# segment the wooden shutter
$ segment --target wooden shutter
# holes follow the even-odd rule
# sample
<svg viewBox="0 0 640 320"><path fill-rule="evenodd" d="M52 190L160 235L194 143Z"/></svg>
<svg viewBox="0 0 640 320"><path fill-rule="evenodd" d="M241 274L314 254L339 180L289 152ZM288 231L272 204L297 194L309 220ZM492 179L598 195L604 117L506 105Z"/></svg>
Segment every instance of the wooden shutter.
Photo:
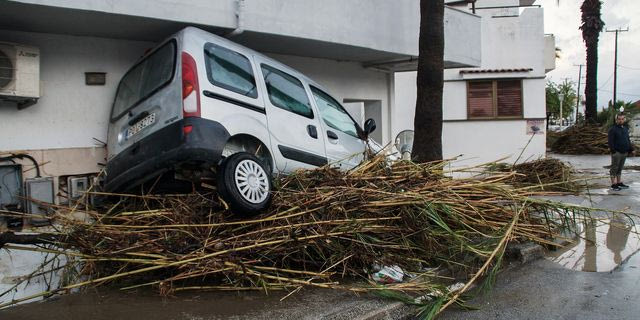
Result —
<svg viewBox="0 0 640 320"><path fill-rule="evenodd" d="M521 80L506 80L497 82L497 117L522 117L522 89Z"/></svg>
<svg viewBox="0 0 640 320"><path fill-rule="evenodd" d="M492 81L481 81L476 82L468 82L468 118L487 118L494 117L493 106L493 85Z"/></svg>

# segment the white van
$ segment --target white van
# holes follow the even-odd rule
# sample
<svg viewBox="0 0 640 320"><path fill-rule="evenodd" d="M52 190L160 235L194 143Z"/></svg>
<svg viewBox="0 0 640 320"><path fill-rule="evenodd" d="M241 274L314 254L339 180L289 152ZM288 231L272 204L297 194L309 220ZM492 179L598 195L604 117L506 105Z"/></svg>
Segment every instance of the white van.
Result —
<svg viewBox="0 0 640 320"><path fill-rule="evenodd" d="M110 118L105 189L111 192L130 190L165 173L176 174L194 181L210 175L216 179L219 194L237 211L251 213L264 209L270 200L271 178L274 174L287 173L300 168L311 168L335 162L342 168L351 168L361 161L367 137L376 127L372 118L366 121L364 131L344 109L323 87L296 71L259 53L197 28L188 27L171 37L146 55L127 72L119 83Z"/></svg>

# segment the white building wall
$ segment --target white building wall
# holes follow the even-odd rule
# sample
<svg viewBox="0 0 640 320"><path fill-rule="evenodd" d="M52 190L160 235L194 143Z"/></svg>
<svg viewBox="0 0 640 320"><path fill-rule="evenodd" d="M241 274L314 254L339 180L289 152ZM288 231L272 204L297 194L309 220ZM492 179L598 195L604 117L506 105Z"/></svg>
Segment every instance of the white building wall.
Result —
<svg viewBox="0 0 640 320"><path fill-rule="evenodd" d="M254 41L262 36L274 35L293 39L317 41L315 51L309 51L304 48L297 47L300 41L290 41L287 48L262 42L263 48L272 47L271 51L286 54L292 53L305 56L326 57L345 56L350 60L376 62L392 59L402 59L418 55L418 35L420 19L418 0L327 0L320 1L307 0L242 0L242 17L244 34L238 37L250 36ZM45 15L40 11L50 8L53 16L61 24L59 33L86 34L96 33L106 37L110 34L129 39L152 39L144 31L148 25L133 26L126 20L139 22L145 18L174 23L175 28L181 25L196 25L207 28L212 27L223 33L238 27L237 12L239 0L59 0L4 0L10 9L17 5L38 7L38 14ZM479 16L446 7L445 12L445 35L452 40L445 44L445 60L456 64L476 65L480 62L479 51L470 50L478 38ZM39 19L31 16L36 10L23 9L22 14L31 19L31 24L43 25ZM87 21L80 31L69 27L69 21ZM114 28L132 29L130 33L110 30L105 25L110 20ZM92 24L91 17L99 17L100 21ZM332 45L338 45L339 52L334 52ZM114 15L113 19L105 20L107 15ZM43 32L57 32L49 30L39 30Z"/></svg>
<svg viewBox="0 0 640 320"><path fill-rule="evenodd" d="M110 13L135 16L141 16L171 21L185 22L206 25L214 21L218 25L229 28L234 28L236 23L235 14L235 0L229 0L137 0L133 1L129 0L84 0L80 1L76 0L9 0L14 2L63 8Z"/></svg>
<svg viewBox="0 0 640 320"><path fill-rule="evenodd" d="M481 39L480 35L477 31L481 26L481 19L478 19L478 16L468 11L455 9L456 8L445 7L444 22L445 46L445 52L444 57L445 63L465 63L476 66L481 64L482 54L478 49L481 45ZM413 30L413 35L417 41L420 35Z"/></svg>
<svg viewBox="0 0 640 320"><path fill-rule="evenodd" d="M395 139L396 135L403 130L409 129L412 130L414 121L417 91L416 86L416 72L402 72L394 74L395 84L395 104L391 111L392 135Z"/></svg>
<svg viewBox="0 0 640 320"><path fill-rule="evenodd" d="M498 16L494 17L487 11L483 10L477 11L482 17L482 61L481 68L489 69L494 68L531 68L535 70L528 76L544 76L544 54L545 44L544 35L543 8L525 8L518 16Z"/></svg>
<svg viewBox="0 0 640 320"><path fill-rule="evenodd" d="M444 83L443 106L443 119L450 120L467 120L467 99L466 95L467 85L465 81L452 81Z"/></svg>
<svg viewBox="0 0 640 320"><path fill-rule="evenodd" d="M417 54L417 40L414 36L419 22L419 0L413 0L330 0L316 1L284 0L245 0L245 30L276 34L358 46L379 50L413 55ZM11 0L20 3L33 4L152 18L187 23L232 28L236 28L236 0L97 0Z"/></svg>
<svg viewBox="0 0 640 320"><path fill-rule="evenodd" d="M334 0L312 1L288 0L246 0L247 14L247 29L281 35L286 35L309 39L316 39L336 43L340 43L392 52L396 52L415 55L417 51L417 40L414 36L419 27L419 0L397 0L393 1L383 0Z"/></svg>
<svg viewBox="0 0 640 320"><path fill-rule="evenodd" d="M545 66L545 71L550 72L556 68L556 49L555 36L552 34L546 34L545 37L545 58L544 62Z"/></svg>
<svg viewBox="0 0 640 320"><path fill-rule="evenodd" d="M520 156L519 163L544 157L546 145L545 135L538 135L532 136L526 134L526 121L518 120L514 121L472 121L450 122L444 123L443 130L443 158L449 159L460 156L453 165L457 167L469 166L491 162L506 158L503 162L512 163Z"/></svg>
<svg viewBox="0 0 640 320"><path fill-rule="evenodd" d="M0 127L3 135L0 141L0 151L92 147L96 145L93 138L106 141L107 127L111 106L119 80L130 66L149 48L154 47L152 43L96 38L20 32L0 30L0 40L12 42L23 43L39 47L41 56L40 63L42 91L42 96L36 104L21 111L11 105L0 105ZM85 84L85 72L106 72L106 86L89 86Z"/></svg>
<svg viewBox="0 0 640 320"><path fill-rule="evenodd" d="M509 12L502 10L478 10L477 14L482 15L482 61L480 69L509 69L532 68L531 72L461 74L459 69L445 69L443 99L443 156L448 159L462 154L467 165L493 161L506 156L511 157L506 161L514 161L526 145L528 145L520 161L527 158L537 158L545 155L546 147L544 135L537 135L528 143L532 136L526 133L527 120L541 120L546 118L545 87L545 48L549 46L545 42L543 23L543 8L527 8ZM511 120L467 120L467 79L499 79L502 78L522 78L523 119ZM416 72L411 72L395 73L395 104L391 116L393 137L402 130L413 129L416 95ZM477 7L500 5L518 5L519 1L496 1L481 0L476 3ZM504 16L514 14L518 16Z"/></svg>
<svg viewBox="0 0 640 320"><path fill-rule="evenodd" d="M523 100L526 106L523 111L524 111L524 119L546 119L546 92L545 94L546 79L542 78L543 79L527 79L523 80Z"/></svg>

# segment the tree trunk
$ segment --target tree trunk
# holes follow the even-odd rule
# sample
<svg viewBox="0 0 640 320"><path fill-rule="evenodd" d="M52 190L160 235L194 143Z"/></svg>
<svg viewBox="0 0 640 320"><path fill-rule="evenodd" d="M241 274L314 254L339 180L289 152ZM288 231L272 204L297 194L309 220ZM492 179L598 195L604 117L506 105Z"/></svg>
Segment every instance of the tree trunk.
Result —
<svg viewBox="0 0 640 320"><path fill-rule="evenodd" d="M597 79L598 57L598 43L596 39L595 44L586 42L586 74L585 97L586 102L585 109L585 120L589 123L593 124L597 122Z"/></svg>
<svg viewBox="0 0 640 320"><path fill-rule="evenodd" d="M416 107L414 121L414 141L412 151L412 159L417 162L427 162L442 159L442 107L444 56L444 0L421 0L420 5L421 17L420 21L419 54L417 76L417 90Z"/></svg>
<svg viewBox="0 0 640 320"><path fill-rule="evenodd" d="M598 55L598 45L599 35L604 27L604 23L601 19L601 6L602 4L600 0L584 0L581 6L582 18L582 24L580 28L582 31L582 35L586 48L586 66L587 64L585 94L586 102L585 119L587 123L596 123L597 119L597 77Z"/></svg>

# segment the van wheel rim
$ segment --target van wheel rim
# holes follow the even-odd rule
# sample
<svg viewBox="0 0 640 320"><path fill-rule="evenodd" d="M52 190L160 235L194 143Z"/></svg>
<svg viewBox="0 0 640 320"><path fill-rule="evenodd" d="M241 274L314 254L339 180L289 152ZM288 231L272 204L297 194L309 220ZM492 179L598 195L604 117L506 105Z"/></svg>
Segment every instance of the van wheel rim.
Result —
<svg viewBox="0 0 640 320"><path fill-rule="evenodd" d="M234 177L236 186L242 197L249 202L255 204L261 203L267 199L269 192L269 186L267 174L259 164L251 160L242 160L236 167Z"/></svg>

